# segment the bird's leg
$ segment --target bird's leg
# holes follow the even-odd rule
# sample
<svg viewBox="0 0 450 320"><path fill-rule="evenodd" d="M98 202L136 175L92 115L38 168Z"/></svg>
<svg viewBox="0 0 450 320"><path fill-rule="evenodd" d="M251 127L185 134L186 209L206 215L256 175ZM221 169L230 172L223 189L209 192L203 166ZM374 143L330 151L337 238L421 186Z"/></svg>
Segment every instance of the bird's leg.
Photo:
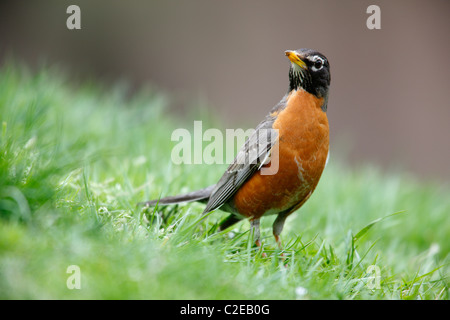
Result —
<svg viewBox="0 0 450 320"><path fill-rule="evenodd" d="M280 236L275 234L274 233L274 237L280 251L281 249L282 251L282 246Z"/></svg>
<svg viewBox="0 0 450 320"><path fill-rule="evenodd" d="M262 251L262 245L260 239L260 219L252 219L251 221L250 219L251 228L255 241L255 245ZM263 252L262 252L262 256L264 257L268 256Z"/></svg>
<svg viewBox="0 0 450 320"><path fill-rule="evenodd" d="M250 222L251 226L251 229L253 236L254 237L256 246L261 247L260 236L260 220L258 219L252 219Z"/></svg>
<svg viewBox="0 0 450 320"><path fill-rule="evenodd" d="M280 239L280 235L283 229L285 221L288 215L288 214L285 213L283 212L279 214L278 215L273 224L273 234L277 244L280 250L282 249L281 241Z"/></svg>
<svg viewBox="0 0 450 320"><path fill-rule="evenodd" d="M280 251L283 249L280 237L280 235L283 229L285 221L289 213L281 212L283 213L278 214L278 215L273 224L273 234L276 242ZM284 257L283 253L281 253L281 257L285 258Z"/></svg>

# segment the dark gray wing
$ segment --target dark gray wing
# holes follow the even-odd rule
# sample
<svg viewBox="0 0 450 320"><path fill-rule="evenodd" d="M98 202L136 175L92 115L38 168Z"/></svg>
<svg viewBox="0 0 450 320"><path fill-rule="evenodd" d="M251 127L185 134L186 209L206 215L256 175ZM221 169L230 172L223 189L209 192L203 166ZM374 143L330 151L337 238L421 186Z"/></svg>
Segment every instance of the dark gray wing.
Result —
<svg viewBox="0 0 450 320"><path fill-rule="evenodd" d="M209 200L203 213L205 214L220 207L230 199L244 182L255 172L270 161L270 152L277 139L277 133L272 127L278 113L285 108L286 104L287 94L271 111L261 123L256 127L254 132L246 141L239 151L236 157L227 169L216 185L211 194Z"/></svg>

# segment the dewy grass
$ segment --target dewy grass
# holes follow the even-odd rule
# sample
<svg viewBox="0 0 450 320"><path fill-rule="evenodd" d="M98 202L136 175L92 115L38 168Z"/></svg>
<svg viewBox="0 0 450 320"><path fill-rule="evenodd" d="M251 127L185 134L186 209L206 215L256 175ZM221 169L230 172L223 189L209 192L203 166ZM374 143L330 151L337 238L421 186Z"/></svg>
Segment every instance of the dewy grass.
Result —
<svg viewBox="0 0 450 320"><path fill-rule="evenodd" d="M208 186L217 180L225 168L221 165L175 165L171 163L171 132L179 126L190 128L194 119L180 121L170 116L168 96L148 88L128 99L123 86L103 88L92 83L76 86L54 71L30 72L14 63L6 63L0 70L0 298L59 299L301 299L448 299L449 223L450 202L448 186L417 181L402 173L384 174L372 167L346 168L338 163L332 147L331 158L316 192L304 207L288 218L282 237L283 249L281 253L270 235L273 217L262 218L261 228L264 254L252 245L248 222L240 222L232 230L215 233L216 224L227 215L218 211L201 218L202 204L182 204L177 206L143 209L135 205L140 201ZM69 289L70 265L80 269L79 289Z"/></svg>

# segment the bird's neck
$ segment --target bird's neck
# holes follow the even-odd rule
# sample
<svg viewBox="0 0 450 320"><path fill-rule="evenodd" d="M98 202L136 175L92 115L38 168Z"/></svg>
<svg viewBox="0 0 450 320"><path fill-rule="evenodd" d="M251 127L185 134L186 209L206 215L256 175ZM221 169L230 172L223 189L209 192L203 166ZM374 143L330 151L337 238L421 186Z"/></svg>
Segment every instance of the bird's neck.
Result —
<svg viewBox="0 0 450 320"><path fill-rule="evenodd" d="M314 94L312 84L312 80L310 76L307 72L304 72L290 68L289 73L289 91L301 89Z"/></svg>
<svg viewBox="0 0 450 320"><path fill-rule="evenodd" d="M325 112L327 111L328 93L328 89L323 92L319 91L313 84L313 82L309 73L296 70L291 67L289 71L289 82L290 80L289 88L289 92L300 90L303 90L319 98L323 98L324 102L321 109Z"/></svg>

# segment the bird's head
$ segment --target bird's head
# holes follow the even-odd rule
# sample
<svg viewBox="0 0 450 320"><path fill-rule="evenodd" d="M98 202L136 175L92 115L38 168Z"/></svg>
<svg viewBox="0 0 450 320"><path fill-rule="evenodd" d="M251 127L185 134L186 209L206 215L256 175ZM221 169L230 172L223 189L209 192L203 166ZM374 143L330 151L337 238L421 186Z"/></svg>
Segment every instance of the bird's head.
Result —
<svg viewBox="0 0 450 320"><path fill-rule="evenodd" d="M319 98L323 98L327 99L330 82L330 66L327 58L323 54L311 49L300 49L296 50L289 50L285 51L286 56L290 59L291 65L289 72L290 87L288 91L303 89Z"/></svg>

